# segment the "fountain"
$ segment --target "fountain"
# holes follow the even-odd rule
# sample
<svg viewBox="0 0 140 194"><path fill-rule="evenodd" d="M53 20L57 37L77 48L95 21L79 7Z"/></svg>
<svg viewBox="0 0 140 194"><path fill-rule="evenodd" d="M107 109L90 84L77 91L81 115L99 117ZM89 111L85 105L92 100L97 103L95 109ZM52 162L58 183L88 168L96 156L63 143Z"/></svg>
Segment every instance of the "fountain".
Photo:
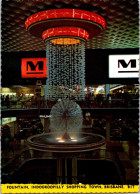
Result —
<svg viewBox="0 0 140 194"><path fill-rule="evenodd" d="M97 149L105 144L105 140L102 136L95 134L82 132L82 124L83 120L82 111L79 105L71 100L67 99L63 99L62 101L58 102L53 106L51 110L50 125L51 132L49 133L45 133L29 137L27 140L28 145L33 148L39 150L43 151L60 152L78 152L89 151L95 149Z"/></svg>

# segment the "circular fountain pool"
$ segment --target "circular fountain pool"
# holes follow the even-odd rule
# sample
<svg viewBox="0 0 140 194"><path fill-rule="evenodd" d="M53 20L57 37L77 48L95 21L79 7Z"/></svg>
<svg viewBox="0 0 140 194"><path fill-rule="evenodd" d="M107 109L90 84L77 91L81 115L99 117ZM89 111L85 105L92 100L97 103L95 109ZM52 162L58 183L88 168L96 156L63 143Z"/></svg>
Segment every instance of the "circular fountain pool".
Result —
<svg viewBox="0 0 140 194"><path fill-rule="evenodd" d="M105 144L105 138L99 135L90 133L85 133L81 132L79 133L73 132L70 136L70 138L64 138L66 137L65 133L64 136L59 136L59 133L45 133L29 137L27 140L27 144L31 147L35 149L43 151L58 152L81 152L88 151L92 150L97 149Z"/></svg>

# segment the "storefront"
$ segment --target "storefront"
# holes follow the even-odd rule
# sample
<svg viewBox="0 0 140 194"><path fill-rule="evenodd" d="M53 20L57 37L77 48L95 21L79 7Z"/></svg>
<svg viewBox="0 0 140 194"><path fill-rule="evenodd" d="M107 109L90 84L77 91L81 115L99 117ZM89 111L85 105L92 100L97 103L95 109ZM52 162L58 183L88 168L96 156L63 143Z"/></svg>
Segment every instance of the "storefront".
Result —
<svg viewBox="0 0 140 194"><path fill-rule="evenodd" d="M22 97L27 98L38 95L38 94L42 96L44 95L44 87L42 86L36 86L38 85L34 86L33 85L27 86L22 86L18 85L16 86L11 86L7 88L2 88L1 91L2 96L5 97L6 97L8 94L10 98L15 97Z"/></svg>
<svg viewBox="0 0 140 194"><path fill-rule="evenodd" d="M8 134L12 137L14 137L14 136L17 132L18 128L17 130L17 118L15 117L10 117L6 118L2 118L1 121L2 127L1 125L2 129L2 136L3 134L8 135L6 134L4 133L10 133Z"/></svg>

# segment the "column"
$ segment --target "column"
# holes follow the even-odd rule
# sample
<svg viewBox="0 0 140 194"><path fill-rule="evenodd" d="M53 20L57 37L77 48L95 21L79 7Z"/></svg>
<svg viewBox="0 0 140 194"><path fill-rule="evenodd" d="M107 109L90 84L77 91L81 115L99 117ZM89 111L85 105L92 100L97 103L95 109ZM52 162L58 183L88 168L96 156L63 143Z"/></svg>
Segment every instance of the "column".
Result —
<svg viewBox="0 0 140 194"><path fill-rule="evenodd" d="M18 131L19 133L19 127L18 129L19 124L18 126L18 121L15 121L14 124L14 136Z"/></svg>
<svg viewBox="0 0 140 194"><path fill-rule="evenodd" d="M107 142L110 141L110 126L111 116L106 116L106 140Z"/></svg>
<svg viewBox="0 0 140 194"><path fill-rule="evenodd" d="M72 158L72 184L77 184L77 158Z"/></svg>
<svg viewBox="0 0 140 194"><path fill-rule="evenodd" d="M67 159L65 159L65 184L67 184Z"/></svg>
<svg viewBox="0 0 140 194"><path fill-rule="evenodd" d="M44 91L45 101L47 98L47 82L46 80L46 85L44 87Z"/></svg>
<svg viewBox="0 0 140 194"><path fill-rule="evenodd" d="M60 183L62 184L62 160L63 159L59 158L57 160L57 184L61 184Z"/></svg>
<svg viewBox="0 0 140 194"><path fill-rule="evenodd" d="M106 84L105 87L105 91L106 97L110 92L110 84Z"/></svg>
<svg viewBox="0 0 140 194"><path fill-rule="evenodd" d="M45 133L50 132L49 129L50 123L49 118L45 118L44 121L44 131Z"/></svg>

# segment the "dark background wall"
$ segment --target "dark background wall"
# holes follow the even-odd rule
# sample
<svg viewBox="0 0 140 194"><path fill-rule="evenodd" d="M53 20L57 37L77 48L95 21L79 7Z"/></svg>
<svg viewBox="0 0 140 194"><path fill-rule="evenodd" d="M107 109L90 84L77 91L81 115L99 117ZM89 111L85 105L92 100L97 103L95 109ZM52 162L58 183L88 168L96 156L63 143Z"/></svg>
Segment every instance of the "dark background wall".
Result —
<svg viewBox="0 0 140 194"><path fill-rule="evenodd" d="M85 54L86 60L86 84L106 84L108 83L113 84L120 83L125 84L129 84L138 83L138 79L134 78L109 78L108 73L108 56L111 54L139 54L139 50L137 49L97 49L93 50L86 50L86 56ZM37 79L31 78L21 78L21 58L34 58L45 57L46 54L45 51L35 51L33 52L2 52L2 57L1 55L2 63L2 87L5 87L15 85L35 85ZM39 79L42 80L42 84L45 84L45 78Z"/></svg>

